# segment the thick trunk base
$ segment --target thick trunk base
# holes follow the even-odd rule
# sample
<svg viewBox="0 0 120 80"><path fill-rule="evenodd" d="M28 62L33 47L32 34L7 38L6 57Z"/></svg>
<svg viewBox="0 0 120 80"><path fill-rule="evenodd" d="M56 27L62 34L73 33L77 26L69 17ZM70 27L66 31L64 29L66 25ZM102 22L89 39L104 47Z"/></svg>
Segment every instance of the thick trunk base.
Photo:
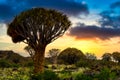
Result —
<svg viewBox="0 0 120 80"><path fill-rule="evenodd" d="M44 57L45 51L45 47L40 48L42 47L38 48L35 52L34 59L34 71L35 75L37 73L43 73L44 71Z"/></svg>

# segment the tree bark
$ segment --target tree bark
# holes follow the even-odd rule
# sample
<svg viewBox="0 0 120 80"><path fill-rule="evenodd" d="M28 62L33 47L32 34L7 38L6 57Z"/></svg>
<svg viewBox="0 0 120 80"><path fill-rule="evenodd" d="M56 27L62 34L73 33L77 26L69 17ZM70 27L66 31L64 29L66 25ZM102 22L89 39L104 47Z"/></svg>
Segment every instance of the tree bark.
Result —
<svg viewBox="0 0 120 80"><path fill-rule="evenodd" d="M44 59L45 51L46 46L42 46L44 45L40 46L37 46L39 47L35 50L34 61L34 71L35 75L37 73L43 73L44 71L44 61L45 57Z"/></svg>

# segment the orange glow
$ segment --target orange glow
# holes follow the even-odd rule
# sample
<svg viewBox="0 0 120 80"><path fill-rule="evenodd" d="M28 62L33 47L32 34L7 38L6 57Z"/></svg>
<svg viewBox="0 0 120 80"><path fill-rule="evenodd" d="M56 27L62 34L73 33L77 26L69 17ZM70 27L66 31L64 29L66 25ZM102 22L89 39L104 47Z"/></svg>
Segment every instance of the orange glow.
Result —
<svg viewBox="0 0 120 80"><path fill-rule="evenodd" d="M47 46L46 52L49 52L47 51L53 48L57 48L62 50L68 47L73 47L78 49L84 52L85 54L87 52L94 53L99 59L104 53L109 52L111 53L115 51L119 51L120 49L119 48L120 44L117 43L118 40L119 42L119 38L114 38L110 40L106 40L104 41L94 38L96 39L82 39L78 40L77 38L77 40L71 37L64 35L64 36L58 39L51 43Z"/></svg>

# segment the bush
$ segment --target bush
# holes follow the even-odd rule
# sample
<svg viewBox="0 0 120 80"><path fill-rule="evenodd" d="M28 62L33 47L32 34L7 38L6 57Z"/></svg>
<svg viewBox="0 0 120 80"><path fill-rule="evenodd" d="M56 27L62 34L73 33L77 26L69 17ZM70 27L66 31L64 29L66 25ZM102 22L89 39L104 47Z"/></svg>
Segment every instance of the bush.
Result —
<svg viewBox="0 0 120 80"><path fill-rule="evenodd" d="M53 72L49 70L44 71L46 72L40 74L36 74L31 76L31 80L58 80L59 79L57 75L58 74L56 74Z"/></svg>
<svg viewBox="0 0 120 80"><path fill-rule="evenodd" d="M0 72L0 80L30 80L30 77L29 77L31 69L27 68L6 68L2 69L1 67Z"/></svg>
<svg viewBox="0 0 120 80"><path fill-rule="evenodd" d="M98 78L98 80L114 80L116 77L116 73L114 72L110 72L112 71L108 68L103 68L100 73L101 74L96 75L96 78Z"/></svg>
<svg viewBox="0 0 120 80"><path fill-rule="evenodd" d="M89 65L89 63L88 62L84 60L82 60L78 61L75 65L78 67L88 67Z"/></svg>
<svg viewBox="0 0 120 80"><path fill-rule="evenodd" d="M6 60L2 59L1 61L0 59L0 67L5 68L11 67L11 64Z"/></svg>
<svg viewBox="0 0 120 80"><path fill-rule="evenodd" d="M75 80L92 80L94 79L90 76L83 74L78 74L75 78Z"/></svg>
<svg viewBox="0 0 120 80"><path fill-rule="evenodd" d="M24 65L27 67L32 67L34 63L32 62L34 61L29 61Z"/></svg>
<svg viewBox="0 0 120 80"><path fill-rule="evenodd" d="M118 77L117 76L115 72L110 72L112 71L108 68L103 68L99 73L95 72L94 75L88 75L84 73L77 73L74 77L75 80L114 80ZM91 71L91 73L92 73L92 72Z"/></svg>
<svg viewBox="0 0 120 80"><path fill-rule="evenodd" d="M20 64L16 64L14 63L13 62L12 67L18 67L16 68L20 67Z"/></svg>
<svg viewBox="0 0 120 80"><path fill-rule="evenodd" d="M67 78L67 80L71 78L72 76L71 75L71 71L67 71L63 70L59 73L59 76L60 80L66 80Z"/></svg>

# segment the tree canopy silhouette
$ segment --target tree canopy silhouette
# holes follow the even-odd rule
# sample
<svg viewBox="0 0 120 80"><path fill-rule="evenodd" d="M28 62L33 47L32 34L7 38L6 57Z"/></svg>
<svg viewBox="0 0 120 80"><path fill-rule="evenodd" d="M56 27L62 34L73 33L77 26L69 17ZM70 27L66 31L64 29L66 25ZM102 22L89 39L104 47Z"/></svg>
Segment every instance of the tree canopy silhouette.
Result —
<svg viewBox="0 0 120 80"><path fill-rule="evenodd" d="M113 52L112 55L114 60L118 61L119 64L120 62L120 52Z"/></svg>
<svg viewBox="0 0 120 80"><path fill-rule="evenodd" d="M111 61L112 59L112 55L109 53L104 53L102 57L102 60L107 61Z"/></svg>
<svg viewBox="0 0 120 80"><path fill-rule="evenodd" d="M52 63L53 64L57 64L57 58L60 52L60 49L56 49L54 48L50 50L49 49L48 55Z"/></svg>
<svg viewBox="0 0 120 80"><path fill-rule="evenodd" d="M34 72L36 73L43 72L44 70L44 57L45 49L47 45L48 44L50 43L64 34L66 30L70 27L71 23L68 19L69 18L65 15L61 13L54 10L41 8L31 8L33 9L29 10L23 12L14 18L14 19L8 26L7 34L12 37L12 41L15 43L23 41L23 42L27 44L33 49L34 49L35 53L34 58L34 68L35 66Z"/></svg>
<svg viewBox="0 0 120 80"><path fill-rule="evenodd" d="M67 48L61 52L58 57L58 59L62 61L67 64L74 64L80 60L81 59L85 59L86 58L82 51L79 50L75 48Z"/></svg>

